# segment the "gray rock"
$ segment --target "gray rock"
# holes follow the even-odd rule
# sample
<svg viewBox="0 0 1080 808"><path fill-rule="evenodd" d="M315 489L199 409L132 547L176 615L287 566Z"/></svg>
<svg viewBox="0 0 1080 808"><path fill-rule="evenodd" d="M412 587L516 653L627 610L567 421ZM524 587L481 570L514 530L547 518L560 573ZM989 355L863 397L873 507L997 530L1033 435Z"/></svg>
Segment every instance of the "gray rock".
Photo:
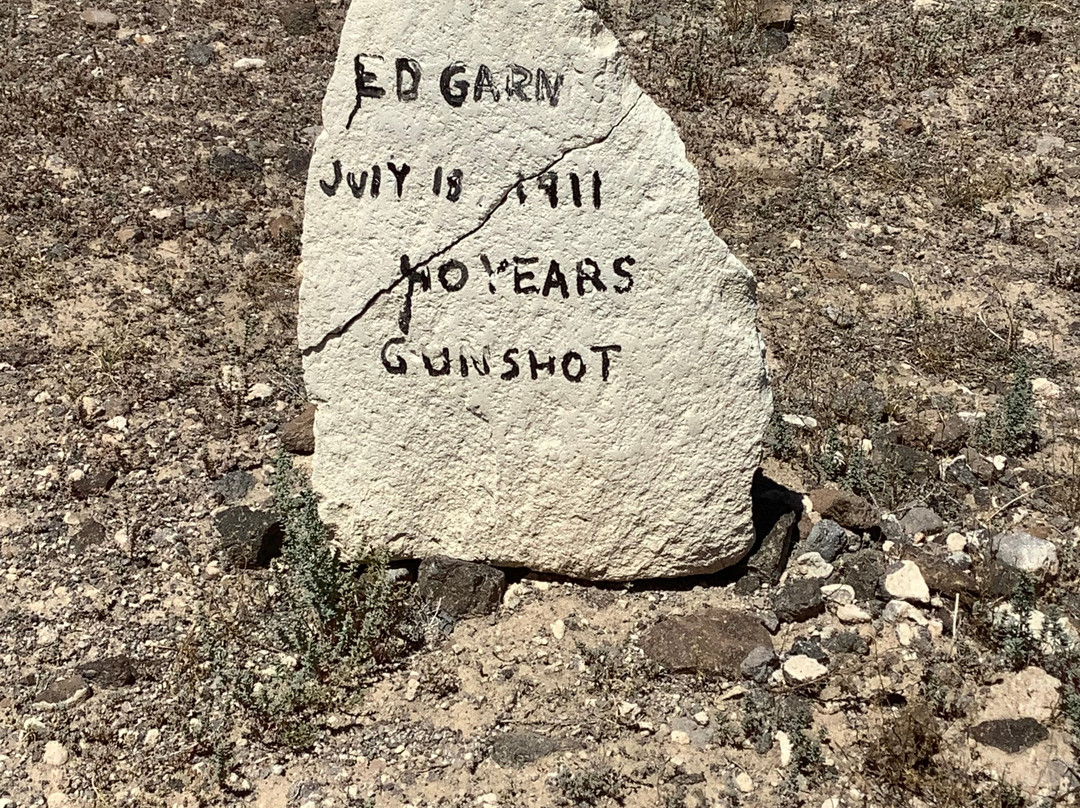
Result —
<svg viewBox="0 0 1080 808"><path fill-rule="evenodd" d="M832 562L847 548L849 541L848 532L839 524L829 519L821 519L812 529L807 539L799 544L795 553L796 557L806 552L818 552L826 562Z"/></svg>
<svg viewBox="0 0 1080 808"><path fill-rule="evenodd" d="M35 696L33 703L47 709L54 709L70 706L80 702L90 695L90 684L80 676L74 676L56 682Z"/></svg>
<svg viewBox="0 0 1080 808"><path fill-rule="evenodd" d="M943 528L943 522L941 518L936 512L929 508L921 506L916 506L909 509L900 520L900 525L909 536L921 533L927 536L937 535Z"/></svg>
<svg viewBox="0 0 1080 808"><path fill-rule="evenodd" d="M314 453L315 446L314 433L314 420L316 408L315 404L306 404L298 415L291 419L283 425L280 431L280 439L283 447L290 452L297 455L310 455Z"/></svg>
<svg viewBox="0 0 1080 808"><path fill-rule="evenodd" d="M757 646L748 654L740 664L740 672L745 679L761 684L766 683L774 670L778 668L780 662L771 644Z"/></svg>
<svg viewBox="0 0 1080 808"><path fill-rule="evenodd" d="M819 579L805 578L788 580L777 593L774 599L773 607L779 619L784 623L803 622L821 614L825 611L825 604L820 589L822 583Z"/></svg>
<svg viewBox="0 0 1080 808"><path fill-rule="evenodd" d="M77 672L80 677L98 687L109 688L117 688L126 687L134 684L137 678L134 662L131 657L124 655L118 655L85 663L77 667Z"/></svg>
<svg viewBox="0 0 1080 808"><path fill-rule="evenodd" d="M999 561L1018 570L1029 573L1055 575L1058 570L1058 556L1056 546L1048 540L1038 538L1027 532L1019 531L1011 533L997 535L990 542L991 550Z"/></svg>
<svg viewBox="0 0 1080 808"><path fill-rule="evenodd" d="M771 647L770 635L756 615L747 612L723 609L706 609L689 615L664 618L652 627L641 640L641 647L647 657L664 667L675 672L712 673L732 678L740 676L740 665L750 652L759 646Z"/></svg>
<svg viewBox="0 0 1080 808"><path fill-rule="evenodd" d="M189 44L185 50L185 57L189 63L195 66L205 66L209 64L213 61L215 54L214 49L209 45L205 43L196 42Z"/></svg>
<svg viewBox="0 0 1080 808"><path fill-rule="evenodd" d="M423 600L437 605L440 611L454 618L462 618L490 614L497 609L506 588L505 574L499 569L483 564L463 561L443 556L425 558L418 571L418 593Z"/></svg>
<svg viewBox="0 0 1080 808"><path fill-rule="evenodd" d="M220 547L228 563L238 568L268 567L272 559L280 555L284 535L279 518L272 512L255 510L244 506L236 506L221 512L214 517L215 525L221 537Z"/></svg>
<svg viewBox="0 0 1080 808"><path fill-rule="evenodd" d="M1040 722L1032 717L1014 719L1000 719L981 722L970 729L970 735L979 743L997 748L1010 754L1016 754L1033 746L1049 737L1049 732Z"/></svg>
<svg viewBox="0 0 1080 808"><path fill-rule="evenodd" d="M762 624L770 634L775 634L779 628L780 624L779 618L775 612L770 609L759 614Z"/></svg>
<svg viewBox="0 0 1080 808"><path fill-rule="evenodd" d="M566 743L529 730L519 730L495 735L491 740L491 757L499 766L519 768L566 748Z"/></svg>
<svg viewBox="0 0 1080 808"><path fill-rule="evenodd" d="M244 498L252 489L255 483L254 477L250 473L243 471L236 471L225 474L211 485L212 491L220 497L226 504L232 504Z"/></svg>

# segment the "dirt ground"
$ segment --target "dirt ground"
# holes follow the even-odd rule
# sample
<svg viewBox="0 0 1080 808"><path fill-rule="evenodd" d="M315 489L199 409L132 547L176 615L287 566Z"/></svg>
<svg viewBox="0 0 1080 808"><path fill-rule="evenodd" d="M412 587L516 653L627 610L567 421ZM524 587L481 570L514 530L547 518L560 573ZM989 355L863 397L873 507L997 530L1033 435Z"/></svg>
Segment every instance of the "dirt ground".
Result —
<svg viewBox="0 0 1080 808"><path fill-rule="evenodd" d="M1071 645L1079 615L1080 426L1080 11L1074 3L1027 0L797 0L791 26L769 10L741 2L603 0L597 8L625 45L639 82L674 117L702 179L701 201L717 231L754 272L777 405L764 474L798 494L825 487L853 493L876 514L872 525L843 524L849 545L837 563L794 555L782 583L760 570L681 583L593 586L516 572L496 613L452 622L404 593L411 647L334 684L333 698L306 710L302 732L234 695L288 653L260 639L285 571L229 563L216 518L225 505L269 508L282 429L306 404L295 332L304 181L346 4L321 0L314 6L247 0L102 0L97 4L4 0L0 16L0 808L125 805L407 806L1015 806L1073 804L1079 787L1080 655ZM758 681L735 671L671 672L643 647L655 626L711 607L775 616L786 585L812 579L854 587L807 617L781 615L770 640L784 667ZM888 563L914 558L930 586L927 598L858 591L853 546ZM1057 561L1002 585L992 537L1017 530L1054 545ZM1023 719L1037 740L1011 752L979 735L986 722ZM205 641L224 621L239 627L214 657ZM824 515L818 501L801 513L800 540ZM803 677L787 664L810 659L828 671ZM939 517L922 528L909 517L914 503ZM1002 604L1022 620L1002 623Z"/></svg>

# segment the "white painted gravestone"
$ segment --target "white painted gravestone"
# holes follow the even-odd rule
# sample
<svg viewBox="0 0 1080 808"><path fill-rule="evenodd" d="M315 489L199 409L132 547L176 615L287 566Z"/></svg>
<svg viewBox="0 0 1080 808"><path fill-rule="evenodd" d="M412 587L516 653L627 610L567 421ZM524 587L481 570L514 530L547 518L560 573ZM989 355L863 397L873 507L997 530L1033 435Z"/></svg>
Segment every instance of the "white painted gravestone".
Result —
<svg viewBox="0 0 1080 808"><path fill-rule="evenodd" d="M736 563L752 542L750 487L771 405L750 274L713 232L698 207L698 177L670 118L633 82L616 38L576 0L354 0L345 24L307 188L299 332L308 389L318 404L313 482L323 499L324 516L348 541L383 543L398 557L444 555L596 579L666 577L711 571Z"/></svg>

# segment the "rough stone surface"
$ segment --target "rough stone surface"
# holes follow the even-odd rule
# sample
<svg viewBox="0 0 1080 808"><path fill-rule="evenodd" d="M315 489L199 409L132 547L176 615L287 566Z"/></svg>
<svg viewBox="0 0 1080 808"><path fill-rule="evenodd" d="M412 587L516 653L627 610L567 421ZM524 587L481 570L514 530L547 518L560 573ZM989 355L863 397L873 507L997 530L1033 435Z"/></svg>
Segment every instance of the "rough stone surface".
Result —
<svg viewBox="0 0 1080 808"><path fill-rule="evenodd" d="M308 403L299 414L285 423L282 427L280 433L280 439L283 447L294 454L301 455L312 455L315 449L314 430L314 423L316 406Z"/></svg>
<svg viewBox="0 0 1080 808"><path fill-rule="evenodd" d="M80 15L83 22L89 26L95 28L115 28L118 24L118 18L116 14L106 10L94 9L87 9Z"/></svg>
<svg viewBox="0 0 1080 808"><path fill-rule="evenodd" d="M1042 574L1056 574L1058 567L1058 556L1056 546L1046 539L1041 539L1022 531L995 536L991 542L991 548L999 561L1023 572Z"/></svg>
<svg viewBox="0 0 1080 808"><path fill-rule="evenodd" d="M115 482L117 478L116 472L106 467L97 467L83 474L72 480L72 494L78 499L84 499L107 492Z"/></svg>
<svg viewBox="0 0 1080 808"><path fill-rule="evenodd" d="M519 768L566 748L566 743L530 730L516 730L496 735L491 739L491 757L499 766Z"/></svg>
<svg viewBox="0 0 1080 808"><path fill-rule="evenodd" d="M763 580L774 582L778 580L785 569L797 531L797 513L789 512L780 516L745 561L747 568Z"/></svg>
<svg viewBox="0 0 1080 808"><path fill-rule="evenodd" d="M867 531L877 526L879 518L878 510L867 501L848 491L833 489L817 489L809 494L814 510L824 518L831 520L852 531Z"/></svg>
<svg viewBox="0 0 1080 808"><path fill-rule="evenodd" d="M813 526L807 539L799 544L796 551L796 556L809 552L817 552L826 562L833 562L846 549L848 542L848 535L846 530L839 524L829 519L823 519Z"/></svg>
<svg viewBox="0 0 1080 808"><path fill-rule="evenodd" d="M224 475L212 484L212 490L226 503L232 504L244 498L253 489L255 482L254 477L247 471L233 471Z"/></svg>
<svg viewBox="0 0 1080 808"><path fill-rule="evenodd" d="M753 649L740 664L740 672L744 678L762 684L766 683L774 670L778 667L778 658L771 645L760 645Z"/></svg>
<svg viewBox="0 0 1080 808"><path fill-rule="evenodd" d="M714 673L734 678L740 675L742 661L758 646L772 647L770 635L758 618L750 613L723 609L709 609L693 614L661 620L646 633L640 644L647 657L674 672Z"/></svg>
<svg viewBox="0 0 1080 808"><path fill-rule="evenodd" d="M271 560L280 554L283 538L280 522L276 514L237 505L219 513L214 518L215 525L221 537L221 549L229 563L239 568L267 567Z"/></svg>
<svg viewBox="0 0 1080 808"><path fill-rule="evenodd" d="M90 684L80 676L74 676L56 682L38 694L34 699L34 706L44 709L55 709L72 706L86 699L90 692Z"/></svg>
<svg viewBox="0 0 1080 808"><path fill-rule="evenodd" d="M940 516L932 509L920 506L916 506L909 509L900 520L901 527L910 535L921 533L925 535L935 535L943 529L943 522Z"/></svg>
<svg viewBox="0 0 1080 808"><path fill-rule="evenodd" d="M828 669L818 661L808 656L802 655L795 655L786 660L781 667L785 676L791 683L801 683L817 679L827 674Z"/></svg>
<svg viewBox="0 0 1080 808"><path fill-rule="evenodd" d="M497 609L506 588L505 573L493 567L442 556L436 556L424 560L420 566L417 583L418 593L422 599L438 605L440 611L455 618L461 618L490 614Z"/></svg>
<svg viewBox="0 0 1080 808"><path fill-rule="evenodd" d="M77 532L72 538L72 549L77 553L85 552L89 548L93 546L102 544L106 538L106 531L103 525L96 521L91 519L83 523Z"/></svg>
<svg viewBox="0 0 1080 808"><path fill-rule="evenodd" d="M318 10L315 3L307 0L303 2L295 2L286 4L278 14L279 19L288 34L292 36L303 36L315 33L319 27Z"/></svg>
<svg viewBox="0 0 1080 808"><path fill-rule="evenodd" d="M825 609L825 604L820 590L821 584L820 580L809 578L798 578L789 580L778 591L773 604L774 610L781 621L789 623L794 622L803 622L823 613Z"/></svg>
<svg viewBox="0 0 1080 808"><path fill-rule="evenodd" d="M125 687L134 684L137 678L134 662L130 657L123 655L118 655L88 662L77 667L77 674L85 680L93 683L96 687L113 688Z"/></svg>
<svg viewBox="0 0 1080 808"><path fill-rule="evenodd" d="M750 491L771 406L760 336L755 327L754 279L711 229L699 206L699 178L669 117L633 82L621 47L596 14L574 0L438 4L416 14L389 0L351 4L307 184L298 335L309 393L318 401L313 485L323 496L323 515L340 533L386 543L395 557L422 557L436 553L593 579L668 577L710 572L738 563L752 544ZM379 197L372 198L373 164L379 166ZM394 68L404 63L400 100Z"/></svg>
<svg viewBox="0 0 1080 808"><path fill-rule="evenodd" d="M929 588L917 564L909 560L903 560L892 565L887 569L884 581L884 588L891 597L903 600L924 603L928 602L930 598Z"/></svg>
<svg viewBox="0 0 1080 808"><path fill-rule="evenodd" d="M881 582L885 572L885 556L880 550L868 549L843 556L831 582L847 584L853 588L857 601L861 602L875 599L881 596Z"/></svg>
<svg viewBox="0 0 1080 808"><path fill-rule="evenodd" d="M1014 755L1050 737L1048 730L1034 718L1027 717L1016 719L998 719L983 722L972 727L969 734L979 743L991 746Z"/></svg>

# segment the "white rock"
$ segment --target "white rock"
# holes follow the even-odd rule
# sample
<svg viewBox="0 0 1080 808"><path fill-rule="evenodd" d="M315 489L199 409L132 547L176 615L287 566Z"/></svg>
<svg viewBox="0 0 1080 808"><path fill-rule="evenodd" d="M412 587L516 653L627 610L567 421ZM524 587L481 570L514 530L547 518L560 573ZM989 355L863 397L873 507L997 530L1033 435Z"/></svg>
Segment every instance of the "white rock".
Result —
<svg viewBox="0 0 1080 808"><path fill-rule="evenodd" d="M58 767L65 765L69 759L69 752L60 742L54 741L48 741L45 745L42 761L49 766Z"/></svg>
<svg viewBox="0 0 1080 808"><path fill-rule="evenodd" d="M777 731L774 736L779 746L780 760L780 766L787 767L791 762L792 758L793 746L789 734L784 731Z"/></svg>
<svg viewBox="0 0 1080 808"><path fill-rule="evenodd" d="M681 745L688 745L691 741L690 735L686 731L680 730L673 730L670 735L671 742Z"/></svg>
<svg viewBox="0 0 1080 808"><path fill-rule="evenodd" d="M419 679L414 678L409 679L404 688L403 697L406 701L414 701L417 697L420 685Z"/></svg>
<svg viewBox="0 0 1080 808"><path fill-rule="evenodd" d="M819 552L810 552L800 555L791 565L786 574L799 578L826 579L832 575L834 569L833 565L825 561Z"/></svg>
<svg viewBox="0 0 1080 808"><path fill-rule="evenodd" d="M887 571L884 584L886 592L894 598L925 603L930 600L929 589L918 566L913 561L905 560L890 567L891 571Z"/></svg>
<svg viewBox="0 0 1080 808"><path fill-rule="evenodd" d="M247 393L245 400L249 402L269 399L274 394L274 389L270 384L263 382L252 384Z"/></svg>
<svg viewBox="0 0 1080 808"><path fill-rule="evenodd" d="M432 4L371 0L350 6L308 180L298 335L308 389L319 404L312 481L323 497L323 516L346 536L369 537L402 558L441 554L593 579L668 577L718 570L741 560L753 541L749 492L771 406L750 274L713 232L698 205L699 178L671 120L633 81L622 48L596 15L574 0ZM380 196L372 199L373 163L380 169Z"/></svg>
<svg viewBox="0 0 1080 808"><path fill-rule="evenodd" d="M977 720L981 721L1022 717L1030 717L1042 722L1050 721L1059 708L1061 681L1037 667L1031 666L1017 673L1005 673L1001 682L991 686Z"/></svg>
<svg viewBox="0 0 1080 808"><path fill-rule="evenodd" d="M946 548L952 553L956 553L963 552L967 546L967 538L963 534L956 532L952 532L946 538Z"/></svg>
<svg viewBox="0 0 1080 808"><path fill-rule="evenodd" d="M825 799L822 804L820 808L841 808L841 801L840 797L835 796Z"/></svg>
<svg viewBox="0 0 1080 808"><path fill-rule="evenodd" d="M791 682L800 683L809 681L819 678L828 672L826 667L811 657L803 655L795 655L786 660L782 666L783 673Z"/></svg>
<svg viewBox="0 0 1080 808"><path fill-rule="evenodd" d="M693 717L696 722L703 727L708 725L710 721L708 713L703 710L695 713Z"/></svg>
<svg viewBox="0 0 1080 808"><path fill-rule="evenodd" d="M891 600L885 607L882 613L882 618L887 622L896 622L902 620L909 620L921 626L927 626L927 619L923 612L918 608L907 602L899 600Z"/></svg>
<svg viewBox="0 0 1080 808"><path fill-rule="evenodd" d="M124 431L126 428L128 423L127 418L121 415L118 415L106 421L105 425L110 429L117 431Z"/></svg>
<svg viewBox="0 0 1080 808"><path fill-rule="evenodd" d="M855 593L852 586L845 584L829 584L821 587L821 592L824 599L829 602L840 605L849 605L855 603Z"/></svg>
<svg viewBox="0 0 1080 808"><path fill-rule="evenodd" d="M623 701L619 704L617 709L620 717L632 717L640 712L640 707L637 703Z"/></svg>
<svg viewBox="0 0 1080 808"><path fill-rule="evenodd" d="M752 778L745 771L741 771L735 776L734 781L736 786L742 793L749 793L753 791L755 787Z"/></svg>
<svg viewBox="0 0 1080 808"><path fill-rule="evenodd" d="M1029 573L1053 575L1057 573L1059 564L1056 546L1051 542L1023 531L1017 531L1012 533L995 536L991 541L991 549L1000 561L1015 568Z"/></svg>
<svg viewBox="0 0 1080 808"><path fill-rule="evenodd" d="M854 605L844 604L838 606L835 613L837 618L843 623L856 624L869 623L872 619L872 615L864 609Z"/></svg>
<svg viewBox="0 0 1080 808"><path fill-rule="evenodd" d="M908 623L899 623L895 625L895 630L898 640L903 647L908 647L915 637L915 631Z"/></svg>
<svg viewBox="0 0 1080 808"><path fill-rule="evenodd" d="M563 639L566 633L566 626L564 620L558 619L551 624L550 628L553 638L558 641Z"/></svg>
<svg viewBox="0 0 1080 808"><path fill-rule="evenodd" d="M240 58L235 61L232 66L234 71L241 72L245 72L263 68L267 64L265 60L257 58Z"/></svg>

